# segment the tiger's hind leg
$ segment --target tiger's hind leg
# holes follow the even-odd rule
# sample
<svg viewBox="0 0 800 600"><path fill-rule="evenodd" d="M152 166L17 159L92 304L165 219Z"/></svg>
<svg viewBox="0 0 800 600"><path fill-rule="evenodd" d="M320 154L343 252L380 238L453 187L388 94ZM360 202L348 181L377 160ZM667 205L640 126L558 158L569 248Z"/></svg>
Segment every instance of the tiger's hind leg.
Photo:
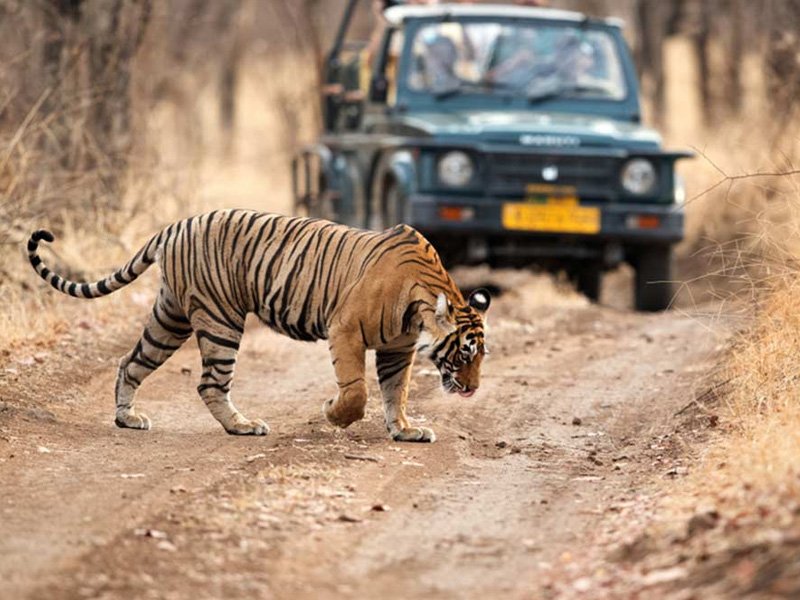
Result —
<svg viewBox="0 0 800 600"><path fill-rule="evenodd" d="M376 356L376 364L379 382L383 398L386 427L393 440L411 442L433 442L437 439L432 429L422 427L411 427L406 416L406 408L412 367L415 355L415 350L409 351L377 351Z"/></svg>
<svg viewBox="0 0 800 600"><path fill-rule="evenodd" d="M120 362L115 389L116 403L116 416L115 423L118 427L148 430L151 425L149 418L144 414L136 411L134 407L134 396L142 381L168 359L190 336L192 332L188 319L184 316L172 294L167 288L162 286L142 336L135 346Z"/></svg>
<svg viewBox="0 0 800 600"><path fill-rule="evenodd" d="M224 327L198 311L192 319L202 358L202 369L201 381L197 388L199 394L214 417L230 435L265 435L269 433L269 426L262 420L258 419L250 420L240 413L230 399L230 394L238 350L243 330L244 318L240 323L231 323L237 327Z"/></svg>

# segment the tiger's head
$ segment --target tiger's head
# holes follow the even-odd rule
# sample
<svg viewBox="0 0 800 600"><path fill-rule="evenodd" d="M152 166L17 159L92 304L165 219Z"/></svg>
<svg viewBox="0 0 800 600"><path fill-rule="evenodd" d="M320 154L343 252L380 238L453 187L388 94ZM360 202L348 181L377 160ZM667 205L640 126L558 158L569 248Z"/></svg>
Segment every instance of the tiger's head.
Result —
<svg viewBox="0 0 800 600"><path fill-rule="evenodd" d="M427 345L430 349L430 358L440 372L443 389L450 393L457 393L464 397L472 396L479 386L481 364L486 352L484 334L484 316L490 304L490 293L484 289L478 289L471 293L466 304L462 306L453 306L444 294L439 294L435 310L435 332L430 332L433 338Z"/></svg>

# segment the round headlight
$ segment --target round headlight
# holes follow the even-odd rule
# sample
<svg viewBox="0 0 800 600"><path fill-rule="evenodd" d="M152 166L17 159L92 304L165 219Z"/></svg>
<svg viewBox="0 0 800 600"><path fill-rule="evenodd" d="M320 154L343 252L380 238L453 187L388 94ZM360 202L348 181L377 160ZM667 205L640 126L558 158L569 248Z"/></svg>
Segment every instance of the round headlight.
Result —
<svg viewBox="0 0 800 600"><path fill-rule="evenodd" d="M655 169L653 165L649 160L638 158L628 161L622 169L621 180L623 188L629 193L637 195L645 195L653 191L656 185L657 177Z"/></svg>
<svg viewBox="0 0 800 600"><path fill-rule="evenodd" d="M461 187L465 186L471 181L474 171L473 163L469 156L465 153L460 151L451 151L443 156L438 163L438 178L444 184L451 187Z"/></svg>

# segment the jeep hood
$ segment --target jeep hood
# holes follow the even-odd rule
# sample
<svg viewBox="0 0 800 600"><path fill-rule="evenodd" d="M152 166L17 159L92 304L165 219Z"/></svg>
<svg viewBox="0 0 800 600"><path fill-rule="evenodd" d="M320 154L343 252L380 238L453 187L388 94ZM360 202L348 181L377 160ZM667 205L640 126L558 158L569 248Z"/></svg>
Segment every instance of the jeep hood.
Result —
<svg viewBox="0 0 800 600"><path fill-rule="evenodd" d="M655 149L661 147L661 138L658 133L639 124L592 116L532 111L509 110L505 111L466 111L410 113L400 117L403 128L409 135L430 136L453 141L458 140L509 145L515 144L544 147L610 147L630 149Z"/></svg>

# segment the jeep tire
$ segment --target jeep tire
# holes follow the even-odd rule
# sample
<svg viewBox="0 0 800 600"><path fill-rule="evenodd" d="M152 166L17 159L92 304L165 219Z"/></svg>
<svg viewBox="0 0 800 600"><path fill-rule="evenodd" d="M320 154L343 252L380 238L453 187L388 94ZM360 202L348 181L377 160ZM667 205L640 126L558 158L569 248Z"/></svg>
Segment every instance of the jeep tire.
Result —
<svg viewBox="0 0 800 600"><path fill-rule="evenodd" d="M672 273L672 249L669 245L638 248L633 256L631 263L635 270L634 287L635 310L653 312L667 310L673 298Z"/></svg>
<svg viewBox="0 0 800 600"><path fill-rule="evenodd" d="M599 264L591 263L576 266L570 273L570 279L575 286L577 291L585 296L592 302L598 302L600 297L602 278L602 269Z"/></svg>
<svg viewBox="0 0 800 600"><path fill-rule="evenodd" d="M384 229L392 227L404 221L404 211L403 200L400 188L394 181L389 181L384 189L383 193L382 212L381 216Z"/></svg>

